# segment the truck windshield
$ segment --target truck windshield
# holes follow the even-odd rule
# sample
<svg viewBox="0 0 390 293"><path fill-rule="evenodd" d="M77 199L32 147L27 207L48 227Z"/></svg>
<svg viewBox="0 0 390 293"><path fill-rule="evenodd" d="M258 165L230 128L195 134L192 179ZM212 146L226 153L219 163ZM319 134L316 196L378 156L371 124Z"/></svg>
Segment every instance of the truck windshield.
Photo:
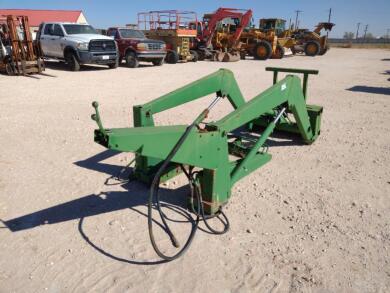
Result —
<svg viewBox="0 0 390 293"><path fill-rule="evenodd" d="M145 36L142 32L138 30L128 29L119 29L120 34L122 38L145 38Z"/></svg>
<svg viewBox="0 0 390 293"><path fill-rule="evenodd" d="M68 35L81 34L97 34L96 30L93 27L89 25L88 25L67 24L63 25L63 26L65 30Z"/></svg>

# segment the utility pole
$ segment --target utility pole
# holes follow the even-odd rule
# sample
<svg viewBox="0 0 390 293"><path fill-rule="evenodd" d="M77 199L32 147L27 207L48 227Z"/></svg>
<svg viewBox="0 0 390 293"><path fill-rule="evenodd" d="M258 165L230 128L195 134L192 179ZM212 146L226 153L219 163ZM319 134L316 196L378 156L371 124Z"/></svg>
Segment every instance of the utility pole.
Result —
<svg viewBox="0 0 390 293"><path fill-rule="evenodd" d="M304 11L297 10L295 11L296 13L295 28L296 29L298 29L298 20L299 14L303 12Z"/></svg>
<svg viewBox="0 0 390 293"><path fill-rule="evenodd" d="M359 22L357 25L356 39L358 39L359 33L359 31L361 23Z"/></svg>
<svg viewBox="0 0 390 293"><path fill-rule="evenodd" d="M331 21L332 8L329 9L328 23L332 22ZM327 39L329 35L329 31L327 31Z"/></svg>
<svg viewBox="0 0 390 293"><path fill-rule="evenodd" d="M366 36L368 28L368 24L365 26L364 35L363 39L365 40L366 38Z"/></svg>

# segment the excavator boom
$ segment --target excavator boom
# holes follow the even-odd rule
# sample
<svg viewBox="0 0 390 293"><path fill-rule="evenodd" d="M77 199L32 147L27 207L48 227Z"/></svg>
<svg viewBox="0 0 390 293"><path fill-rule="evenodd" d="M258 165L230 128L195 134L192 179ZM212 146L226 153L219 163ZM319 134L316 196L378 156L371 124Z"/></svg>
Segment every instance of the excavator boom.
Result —
<svg viewBox="0 0 390 293"><path fill-rule="evenodd" d="M229 8L218 8L214 13L205 15L203 21L203 25L205 25L204 29L198 37L202 41L208 46L210 45L218 24L218 23L227 18L235 18L240 19L240 26L241 32L236 32L234 37L238 39L243 30L248 24L252 16L252 10L248 10ZM206 24L207 21L207 26Z"/></svg>

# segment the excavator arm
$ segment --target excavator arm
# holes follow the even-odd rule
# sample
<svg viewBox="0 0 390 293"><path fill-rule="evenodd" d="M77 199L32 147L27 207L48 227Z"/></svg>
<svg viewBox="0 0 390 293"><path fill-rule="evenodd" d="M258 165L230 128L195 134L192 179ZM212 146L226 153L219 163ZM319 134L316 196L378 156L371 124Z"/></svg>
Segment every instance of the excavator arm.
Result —
<svg viewBox="0 0 390 293"><path fill-rule="evenodd" d="M244 30L249 24L251 20L253 14L252 10L248 10L245 14L243 14L241 18L239 27L236 30L234 34L230 39L230 44L228 44L232 47L236 47L238 42L240 39L241 35Z"/></svg>
<svg viewBox="0 0 390 293"><path fill-rule="evenodd" d="M235 38L239 39L239 37L244 29L248 24L252 16L252 10L247 10L245 14L241 13L245 10L230 8L219 8L212 14L208 21L208 25L204 29L200 38L208 47L211 43L211 41L216 30L217 24L221 21L226 18L236 18L240 19L241 24L239 30L237 30ZM242 25L243 21L245 21L247 25Z"/></svg>

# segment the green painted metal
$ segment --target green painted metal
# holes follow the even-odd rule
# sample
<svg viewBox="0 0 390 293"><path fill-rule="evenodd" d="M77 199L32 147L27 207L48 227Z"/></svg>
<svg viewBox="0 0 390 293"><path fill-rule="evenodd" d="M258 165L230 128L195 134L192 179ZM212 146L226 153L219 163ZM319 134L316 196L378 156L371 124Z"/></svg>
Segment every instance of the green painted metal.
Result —
<svg viewBox="0 0 390 293"><path fill-rule="evenodd" d="M306 100L307 94L308 80L308 76L311 74L316 75L320 72L318 70L302 69L285 68L271 67L266 67L266 71L273 71L273 84L277 83L278 78L278 74L279 72L290 73L300 73L304 75L303 84L303 94Z"/></svg>
<svg viewBox="0 0 390 293"><path fill-rule="evenodd" d="M294 95L299 95L298 91L302 92L303 98L305 105L302 103L291 104L287 112L293 114L295 121L291 121L282 117L281 121L276 127L277 130L292 133L301 134L303 139L308 144L314 142L320 133L320 125L323 108L322 106L312 105L306 105L308 82L308 76L312 74L316 75L320 72L317 70L284 68L270 67L266 67L266 71L273 71L273 82L274 84L278 83L278 72L291 73L296 73L304 75L302 87L295 82L294 87ZM259 126L263 128L267 126L274 115L271 111L263 115L253 122L254 126ZM299 80L297 76L289 75L283 80L289 77L293 77ZM302 135L303 131L310 135Z"/></svg>
<svg viewBox="0 0 390 293"><path fill-rule="evenodd" d="M134 127L154 126L153 115L158 113L181 105L214 93L221 96L226 96L233 107L235 109L244 104L245 101L232 72L228 70L221 69L216 72L209 75L190 84L164 95L157 99L143 105L133 107L134 117ZM163 161L150 156L143 156L137 153L136 166L134 172L134 177L149 184L153 177L154 172ZM161 182L172 177L168 175L161 178ZM171 175L175 176L176 172Z"/></svg>
<svg viewBox="0 0 390 293"><path fill-rule="evenodd" d="M156 126L153 119L154 114L164 111L214 93L219 97L226 98L233 107L232 111L220 120L206 123L204 128L193 128L187 138L171 160L171 164L161 181L166 180L180 173L179 168L181 164L195 167L199 169L199 182L201 187L204 207L206 212L210 214L215 213L222 205L226 204L231 195L231 188L238 181L271 160L271 155L266 152L266 141L275 129L300 134L304 142L309 144L315 141L320 132L320 123L322 110L321 106L307 105L300 79L295 75L288 75L284 79L277 81L268 89L246 103L243 97L232 72L226 69L221 69L216 72L146 104L134 107L134 128L104 129L101 122L97 103L93 105L97 111L93 118L97 123L99 128L95 130L95 141L100 144L110 149L126 152L132 152L136 154L135 178L148 183L152 181L156 170L167 156L187 129L188 125ZM271 68L275 72L289 72L311 74L316 71ZM242 130L249 131L262 129L266 129L259 132L260 136L245 137ZM206 108L194 121L197 126L209 114ZM232 155L237 159L231 160Z"/></svg>

